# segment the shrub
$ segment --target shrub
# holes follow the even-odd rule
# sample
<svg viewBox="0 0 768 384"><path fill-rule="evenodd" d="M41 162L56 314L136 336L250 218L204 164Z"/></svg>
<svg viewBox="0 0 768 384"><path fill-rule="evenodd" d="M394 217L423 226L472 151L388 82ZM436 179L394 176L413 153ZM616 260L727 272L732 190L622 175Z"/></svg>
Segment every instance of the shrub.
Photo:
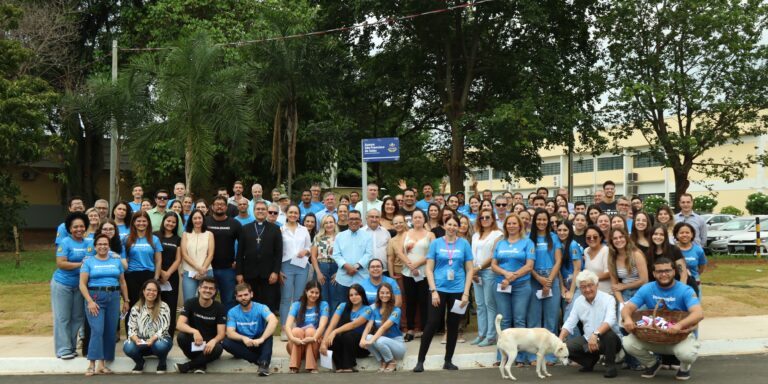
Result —
<svg viewBox="0 0 768 384"><path fill-rule="evenodd" d="M719 203L710 195L702 195L694 198L693 203L693 211L700 213L712 213L714 208Z"/></svg>
<svg viewBox="0 0 768 384"><path fill-rule="evenodd" d="M754 215L763 214L768 214L768 196L760 192L748 195L746 203L746 208L749 213Z"/></svg>
<svg viewBox="0 0 768 384"><path fill-rule="evenodd" d="M742 216L743 215L743 211L742 211L737 208L733 206L726 206L721 209L720 213L723 214L729 214L738 216Z"/></svg>
<svg viewBox="0 0 768 384"><path fill-rule="evenodd" d="M669 205L666 199L665 200L662 196L655 195L647 197L643 200L644 211L648 213L655 216L655 215L660 207L665 205Z"/></svg>

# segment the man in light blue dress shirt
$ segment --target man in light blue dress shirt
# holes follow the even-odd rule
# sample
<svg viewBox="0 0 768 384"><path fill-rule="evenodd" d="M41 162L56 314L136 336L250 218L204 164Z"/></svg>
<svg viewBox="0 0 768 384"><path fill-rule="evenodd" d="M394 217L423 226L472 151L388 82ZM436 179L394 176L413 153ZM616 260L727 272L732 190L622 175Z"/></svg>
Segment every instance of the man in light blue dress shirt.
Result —
<svg viewBox="0 0 768 384"><path fill-rule="evenodd" d="M371 234L361 229L362 223L361 215L359 211L351 211L349 214L349 229L338 234L334 240L332 257L339 267L336 277L336 284L334 288L333 300L338 302L331 303L333 308L337 307L340 302L345 301L350 286L356 283L360 283L364 280L368 278L367 265L373 254L373 243Z"/></svg>

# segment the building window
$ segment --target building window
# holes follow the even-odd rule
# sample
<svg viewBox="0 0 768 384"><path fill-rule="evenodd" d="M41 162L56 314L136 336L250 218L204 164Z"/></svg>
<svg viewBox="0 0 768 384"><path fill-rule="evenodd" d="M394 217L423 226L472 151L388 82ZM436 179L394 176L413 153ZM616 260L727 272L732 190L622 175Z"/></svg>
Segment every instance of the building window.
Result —
<svg viewBox="0 0 768 384"><path fill-rule="evenodd" d="M560 173L560 164L561 163L558 162L554 163L546 163L542 164L541 169L543 175L546 176L555 175L559 175Z"/></svg>
<svg viewBox="0 0 768 384"><path fill-rule="evenodd" d="M496 180L501 180L508 176L508 174L506 171L494 169L493 172L493 179Z"/></svg>
<svg viewBox="0 0 768 384"><path fill-rule="evenodd" d="M471 173L477 181L488 181L489 179L490 174L489 170L486 168L484 169L476 170L471 172Z"/></svg>
<svg viewBox="0 0 768 384"><path fill-rule="evenodd" d="M592 204L594 201L594 196L592 195L584 195L582 196L575 196L571 199L570 203L580 202L584 202L588 205Z"/></svg>
<svg viewBox="0 0 768 384"><path fill-rule="evenodd" d="M598 171L619 170L623 169L623 156L616 156L610 157L598 158Z"/></svg>
<svg viewBox="0 0 768 384"><path fill-rule="evenodd" d="M593 172L594 168L594 160L590 158L586 159L581 159L573 161L573 173L584 173Z"/></svg>
<svg viewBox="0 0 768 384"><path fill-rule="evenodd" d="M664 165L649 153L647 152L635 155L633 159L633 164L634 168L660 167Z"/></svg>

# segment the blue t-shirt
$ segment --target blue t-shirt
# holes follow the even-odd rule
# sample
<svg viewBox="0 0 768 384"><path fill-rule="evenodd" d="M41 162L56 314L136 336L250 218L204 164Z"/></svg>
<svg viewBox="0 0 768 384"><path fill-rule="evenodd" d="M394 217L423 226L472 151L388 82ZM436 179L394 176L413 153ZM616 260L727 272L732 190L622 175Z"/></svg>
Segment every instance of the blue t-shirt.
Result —
<svg viewBox="0 0 768 384"><path fill-rule="evenodd" d="M657 282L650 282L643 285L630 300L633 303L640 309L643 305L647 308L655 308L657 300L663 300L668 309L674 311L689 311L691 307L701 304L693 289L689 286L681 282L675 281L672 287L667 289L661 288Z"/></svg>
<svg viewBox="0 0 768 384"><path fill-rule="evenodd" d="M300 202L298 206L299 206L300 212L300 221L303 222L304 217L309 213L313 213L317 212L316 207L317 209L317 206L311 203L309 208L305 208L303 202Z"/></svg>
<svg viewBox="0 0 768 384"><path fill-rule="evenodd" d="M115 287L119 286L119 280L120 276L124 271L120 255L110 251L106 260L101 260L94 256L86 257L81 267L80 272L84 272L89 274L88 281L88 287Z"/></svg>
<svg viewBox="0 0 768 384"><path fill-rule="evenodd" d="M466 213L462 213L466 216L467 216L471 223L473 224L476 222L478 214L469 212L469 210L467 210Z"/></svg>
<svg viewBox="0 0 768 384"><path fill-rule="evenodd" d="M162 246L158 236L152 235L153 242L152 246L148 243L146 237L137 238L134 244L130 248L130 249L126 254L126 243L123 244L123 257L128 259L128 267L126 272L141 271L155 271L155 262L154 256L155 252L162 252Z"/></svg>
<svg viewBox="0 0 768 384"><path fill-rule="evenodd" d="M56 234L55 243L57 246L66 238L70 237L69 233L65 227L65 223L61 223L57 228Z"/></svg>
<svg viewBox="0 0 768 384"><path fill-rule="evenodd" d="M690 249L685 251L681 250L681 252L684 256L687 267L691 274L695 279L696 281L700 281L699 266L707 264L707 259L705 255L704 251L700 245L694 243Z"/></svg>
<svg viewBox="0 0 768 384"><path fill-rule="evenodd" d="M250 215L246 218L243 218L238 215L239 216L235 216L235 218L239 223L240 221L241 226L244 226L252 223L255 221L255 217L252 216L254 215Z"/></svg>
<svg viewBox="0 0 768 384"><path fill-rule="evenodd" d="M229 328L234 328L237 333L244 336L252 339L261 337L265 329L268 322L268 318L272 313L267 306L256 302L251 301L251 311L244 312L241 305L237 305L229 310L227 314L227 321L226 326Z"/></svg>
<svg viewBox="0 0 768 384"><path fill-rule="evenodd" d="M362 317L367 319L372 311L370 306L363 305L356 311L352 310L350 313L350 322L351 322L362 316ZM337 309L335 310L334 315L342 316L345 308L346 308L346 302L345 302L338 305ZM366 326L365 322L360 326L353 330L362 333ZM343 325L342 323L338 325Z"/></svg>
<svg viewBox="0 0 768 384"><path fill-rule="evenodd" d="M437 291L449 293L463 293L465 284L465 271L464 266L465 262L473 260L471 247L465 239L459 238L449 246L446 242L445 237L441 237L431 242L426 259L435 260L434 274L434 278ZM453 279L449 280L449 271L453 272Z"/></svg>
<svg viewBox="0 0 768 384"><path fill-rule="evenodd" d="M457 212L463 215L469 216L470 214L470 209L469 205L465 204L466 205L461 205L457 208ZM476 214L472 214L475 216L476 216Z"/></svg>
<svg viewBox="0 0 768 384"><path fill-rule="evenodd" d="M497 264L503 269L510 272L516 271L523 267L528 260L535 260L535 246L530 238L522 238L511 244L508 239L501 239L496 245L493 252L493 258L497 260ZM518 286L524 284L530 280L530 272L513 280L512 286ZM496 284L503 282L504 277L501 275L496 275Z"/></svg>
<svg viewBox="0 0 768 384"><path fill-rule="evenodd" d="M574 274L574 266L573 262L582 260L584 250L582 246L576 241L572 240L569 247L569 250L562 250L563 260L565 260L565 257L570 257L570 263L562 262L560 272L564 279L567 279ZM581 265L583 271L584 264L582 261ZM562 242L561 245L562 248Z"/></svg>
<svg viewBox="0 0 768 384"><path fill-rule="evenodd" d="M415 203L415 207L425 212L425 214L428 210L430 203L434 202L434 200L431 202L425 201L427 200L421 199L423 200L420 200Z"/></svg>
<svg viewBox="0 0 768 384"><path fill-rule="evenodd" d="M292 302L289 312L289 316L292 316L296 319L295 326L302 328L312 325L315 329L319 328L320 319L324 317L329 318L329 306L327 302L321 300L319 307L319 312L317 305L313 307L305 309L304 320L302 323L298 323L298 319L297 319L300 307L300 301Z"/></svg>
<svg viewBox="0 0 768 384"><path fill-rule="evenodd" d="M551 249L548 248L547 238L538 234L536 244L536 256L534 266L534 270L541 270L552 269L555 264L555 254L556 250L561 249L562 245L558 237L553 233L547 234L552 238L553 244Z"/></svg>
<svg viewBox="0 0 768 384"><path fill-rule="evenodd" d="M130 231L129 227L127 225L123 224L118 224L117 227L118 234L121 241L122 242L124 242L126 237L129 235Z"/></svg>
<svg viewBox="0 0 768 384"><path fill-rule="evenodd" d="M61 240L57 248L56 257L65 257L67 262L77 263L82 262L86 257L94 254L93 243L89 240L76 241L70 235ZM78 287L80 270L76 268L71 270L63 270L57 268L53 275L54 281L69 287Z"/></svg>
<svg viewBox="0 0 768 384"><path fill-rule="evenodd" d="M139 212L141 209L141 202L137 203L136 203L132 201L128 203L131 208L133 213Z"/></svg>
<svg viewBox="0 0 768 384"><path fill-rule="evenodd" d="M401 313L401 309L395 306L389 316L384 320L382 316L381 310L374 305L370 305L371 311L365 318L370 321L374 320L374 327L370 332L371 336L388 320L392 321L392 324L382 336L393 338L402 336L402 333L400 329Z"/></svg>
<svg viewBox="0 0 768 384"><path fill-rule="evenodd" d="M381 276L382 283L378 285L374 285L370 279L370 278L363 280L360 284L364 289L369 303L374 303L376 300L377 292L380 285L384 283L388 283L392 287L393 301L394 299L394 295L400 295L401 292L397 283L394 279L386 276Z"/></svg>

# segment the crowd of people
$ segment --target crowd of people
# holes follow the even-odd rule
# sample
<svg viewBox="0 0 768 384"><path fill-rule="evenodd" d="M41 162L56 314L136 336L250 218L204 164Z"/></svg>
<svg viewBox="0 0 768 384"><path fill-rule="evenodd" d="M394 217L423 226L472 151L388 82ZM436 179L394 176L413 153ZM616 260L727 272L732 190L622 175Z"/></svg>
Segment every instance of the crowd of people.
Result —
<svg viewBox="0 0 768 384"><path fill-rule="evenodd" d="M56 232L56 269L51 284L56 356L62 359L76 358L78 338L90 363L85 375L108 374L123 325L126 337L122 350L135 361L134 373L143 372L145 355L158 356L157 373L165 373L173 339L190 361L175 365L175 371L201 373L225 351L257 366L260 375L269 375L273 345L272 336L278 327L290 357L290 370L317 373L319 355L331 356L336 372L356 372L356 358L372 355L380 364L379 372L393 372L406 353L405 343L421 339L415 372L421 372L434 335L441 335L445 347L444 370L459 369L451 362L457 343L467 342L463 333L471 317L476 319L478 333L469 344L492 348L497 341L495 317L502 314L501 328L544 328L568 342L571 358L589 372L604 355L605 377L617 376L616 355L626 355L622 363L652 378L662 366L677 368L676 378L687 379L699 346L694 332L678 347L662 348L634 337L633 311L654 306L660 298L669 309L688 311L689 316L669 330L689 333L703 317L699 300L701 277L705 270L706 222L692 210L692 196L679 196L680 213L675 214L669 206L647 213L639 197L616 196L615 183L606 180L592 202L569 202L567 190L560 187L552 197L544 186L524 198L523 193L476 191L466 200L463 192L445 195L426 183L419 191L400 182L400 192L379 199L379 186L369 183L362 198L358 192L340 196L330 191L322 195L318 184L302 192L297 203L276 189L267 201L260 184L251 185L251 200L244 196L244 183L236 181L231 191L222 187L211 201L190 197L183 183L176 183L172 194L161 188L150 202L139 184L132 188L133 201L119 201L112 208L102 199L86 210L82 198L70 198L68 215ZM535 356L521 351L514 360L520 367L535 363Z"/></svg>

